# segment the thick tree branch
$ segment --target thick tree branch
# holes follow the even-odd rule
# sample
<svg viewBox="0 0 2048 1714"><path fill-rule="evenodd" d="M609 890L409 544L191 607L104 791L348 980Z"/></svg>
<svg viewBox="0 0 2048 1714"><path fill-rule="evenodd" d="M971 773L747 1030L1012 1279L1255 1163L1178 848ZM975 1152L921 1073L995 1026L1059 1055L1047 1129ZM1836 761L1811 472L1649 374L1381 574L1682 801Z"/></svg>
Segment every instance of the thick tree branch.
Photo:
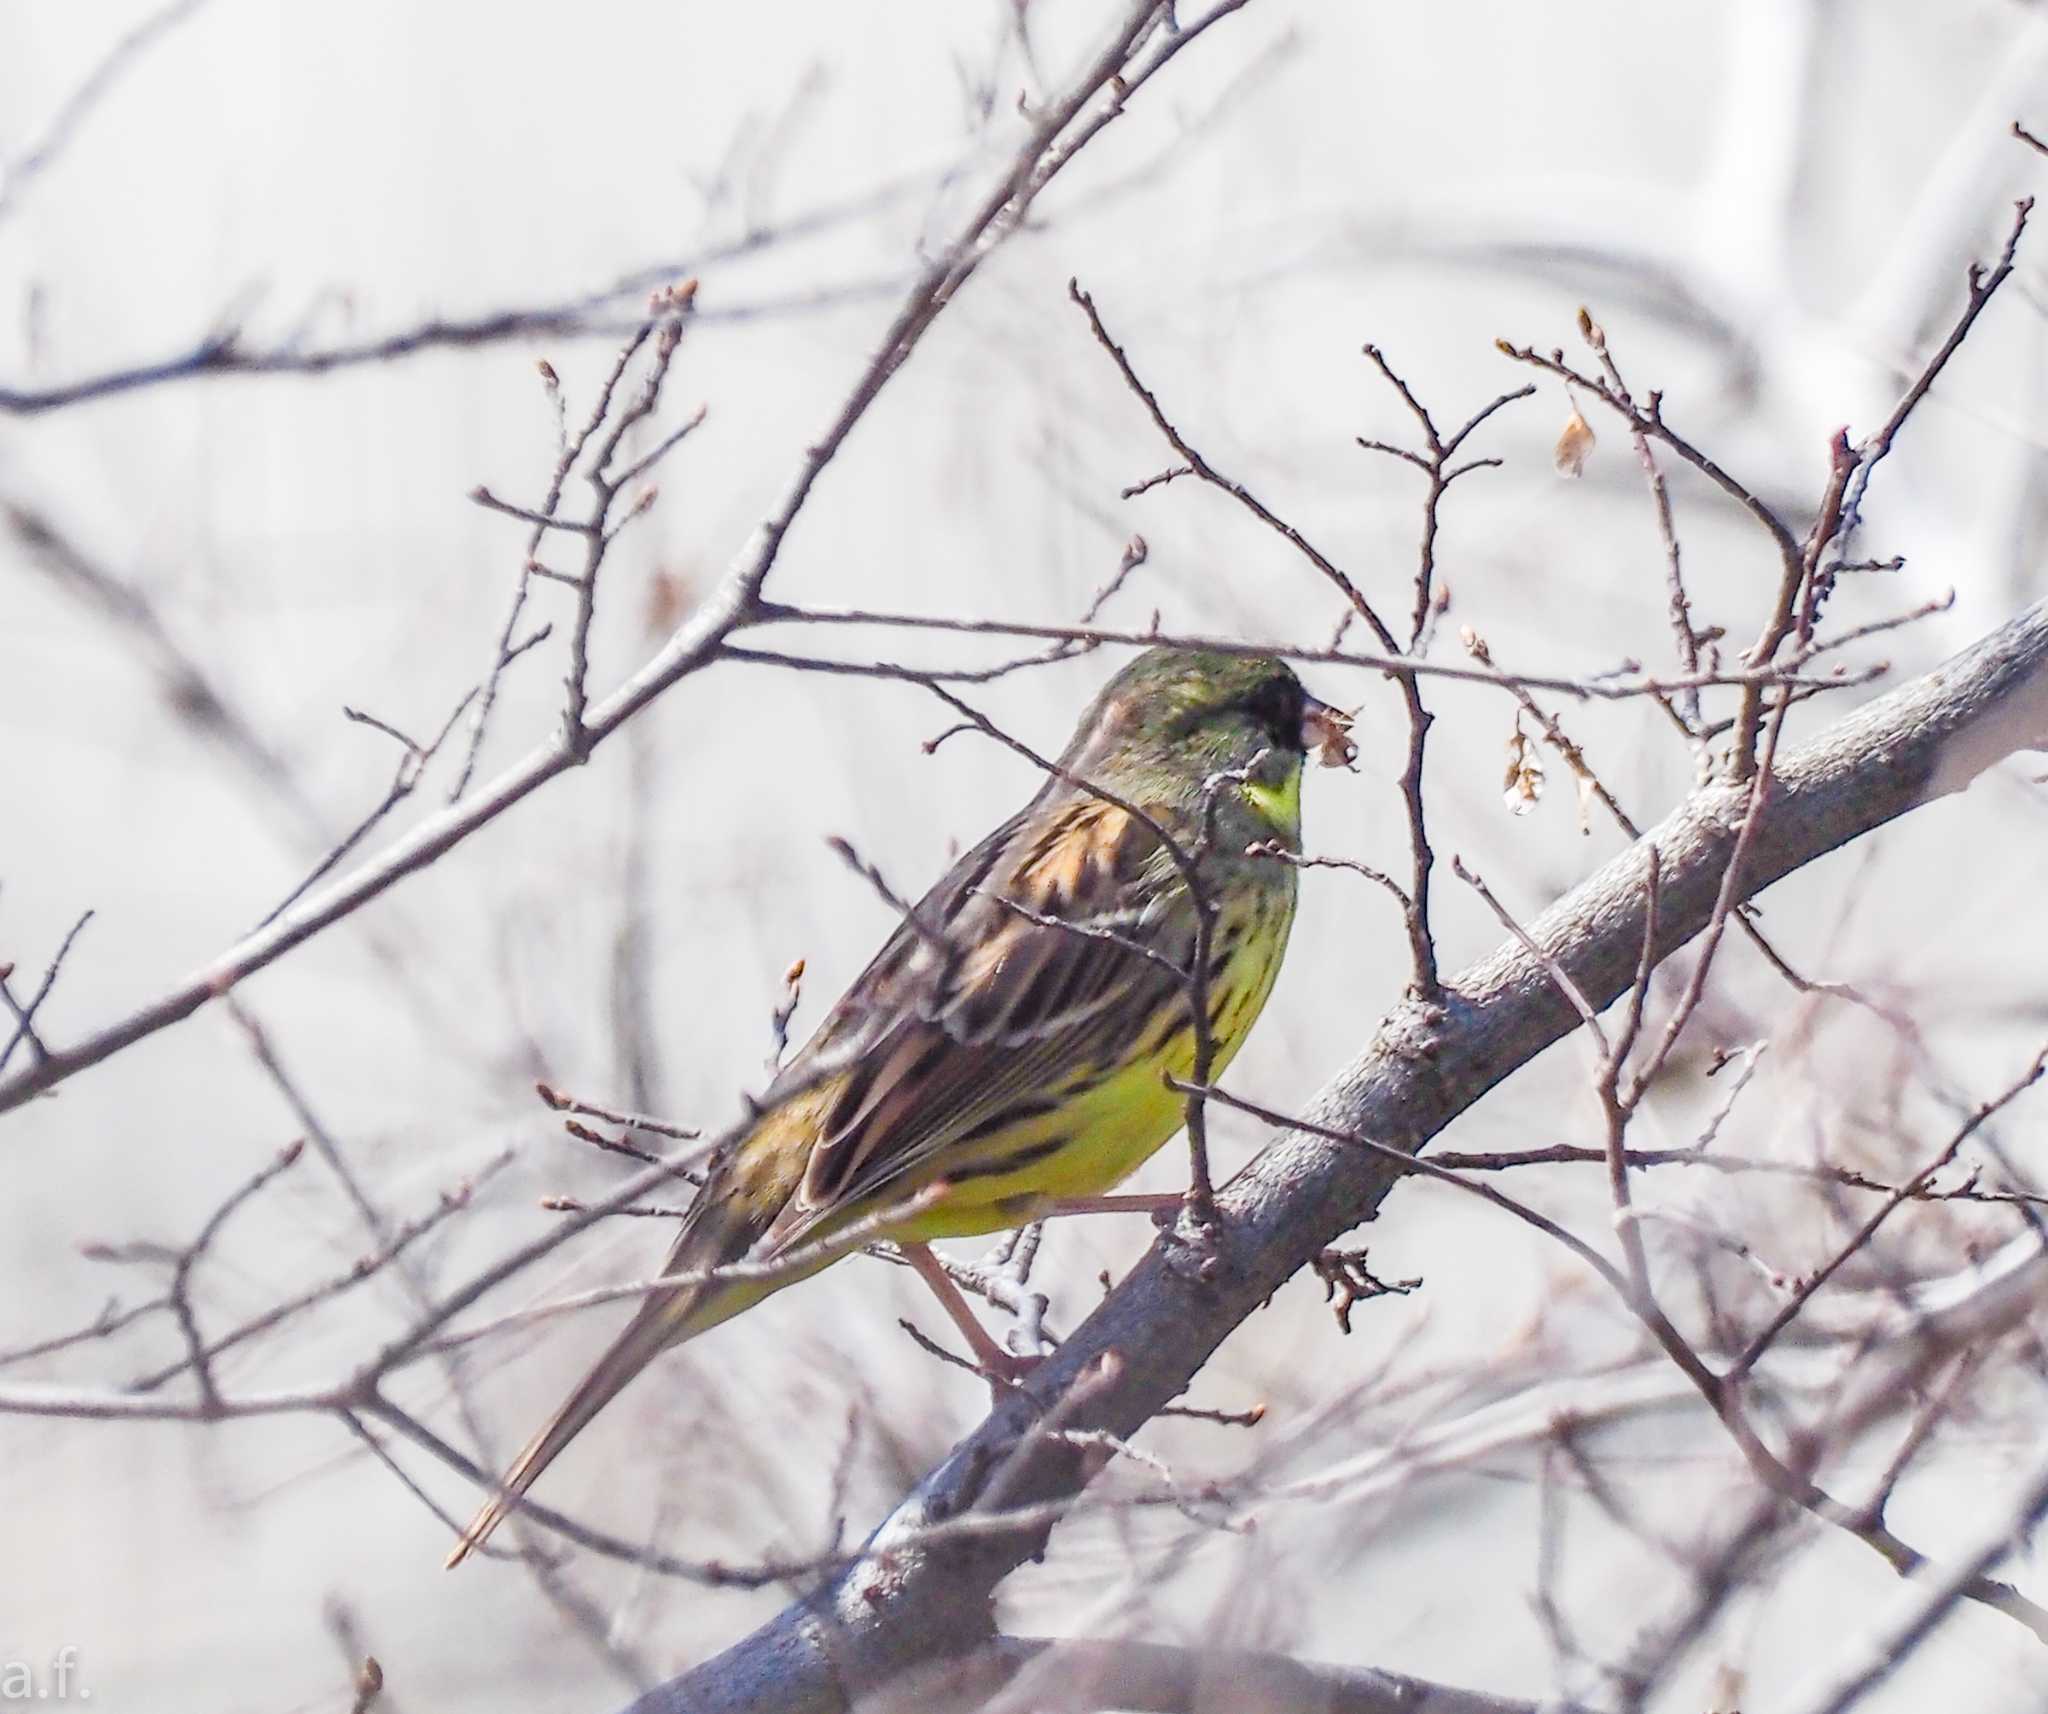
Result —
<svg viewBox="0 0 2048 1714"><path fill-rule="evenodd" d="M1077 1432L1127 1438L1184 1389L1222 1340L1296 1270L1377 1209L1402 1175L1398 1162L1299 1129L1278 1137L1219 1193L1214 1278L1193 1279L1160 1243L1021 1391L1011 1395L883 1522L862 1561L725 1653L642 1698L634 1714L836 1714L861 1694L935 1660L968 1655L994 1641L990 1597L1013 1569L1044 1550L1053 1516L1082 1492L1097 1462L1076 1444ZM1652 946L1661 958L1708 927L1751 794L1746 786L1717 781L1696 791L1656 828L1565 897L1527 930L1541 957L1512 941L1449 983L1440 1010L1407 1003L1390 1013L1367 1048L1316 1097L1311 1120L1416 1153L1489 1089L1580 1024L1546 959L1599 1008L1628 992L1645 946L1646 842L1658 849L1660 880ZM1750 837L1740 891L1744 897L1924 803L1964 788L1984 769L2020 749L2048 748L2048 603L2041 603L1920 680L1867 705L1812 743L1782 757ZM1030 1523L919 1539L938 1520L1033 1507Z"/></svg>
<svg viewBox="0 0 2048 1714"><path fill-rule="evenodd" d="M985 1709L990 1714L1082 1714L1110 1708L1150 1714L1241 1714L1245 1711L1286 1710L1290 1714L1539 1714L1584 1714L1576 1705L1503 1698L1368 1668L1305 1660L1278 1651L1216 1647L1183 1647L1139 1641L1001 1636L974 1655L918 1679L914 1706L921 1710ZM882 1702L889 1711L914 1705L898 1694Z"/></svg>

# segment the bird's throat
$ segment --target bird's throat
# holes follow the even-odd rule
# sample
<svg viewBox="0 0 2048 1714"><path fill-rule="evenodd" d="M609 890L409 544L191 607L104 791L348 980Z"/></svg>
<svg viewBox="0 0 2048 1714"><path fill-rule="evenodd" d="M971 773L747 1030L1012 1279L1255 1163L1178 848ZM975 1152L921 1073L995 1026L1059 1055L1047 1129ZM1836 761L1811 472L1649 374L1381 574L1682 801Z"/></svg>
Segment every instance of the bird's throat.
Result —
<svg viewBox="0 0 2048 1714"><path fill-rule="evenodd" d="M1300 826L1302 769L1289 768L1280 780L1269 783L1254 780L1246 783L1243 789L1245 798L1265 821L1291 845L1297 838Z"/></svg>

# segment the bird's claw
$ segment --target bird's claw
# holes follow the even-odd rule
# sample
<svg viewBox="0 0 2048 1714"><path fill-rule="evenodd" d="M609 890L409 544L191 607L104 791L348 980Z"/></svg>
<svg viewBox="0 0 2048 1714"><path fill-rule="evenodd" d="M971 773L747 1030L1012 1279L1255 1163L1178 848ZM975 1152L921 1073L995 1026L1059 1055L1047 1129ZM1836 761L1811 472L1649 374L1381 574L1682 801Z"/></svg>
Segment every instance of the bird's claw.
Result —
<svg viewBox="0 0 2048 1714"><path fill-rule="evenodd" d="M1160 1208L1153 1217L1163 1239L1167 1264L1184 1277L1210 1283L1220 1276L1224 1263L1219 1242L1222 1230L1222 1218L1212 1198L1191 1193L1170 1208Z"/></svg>

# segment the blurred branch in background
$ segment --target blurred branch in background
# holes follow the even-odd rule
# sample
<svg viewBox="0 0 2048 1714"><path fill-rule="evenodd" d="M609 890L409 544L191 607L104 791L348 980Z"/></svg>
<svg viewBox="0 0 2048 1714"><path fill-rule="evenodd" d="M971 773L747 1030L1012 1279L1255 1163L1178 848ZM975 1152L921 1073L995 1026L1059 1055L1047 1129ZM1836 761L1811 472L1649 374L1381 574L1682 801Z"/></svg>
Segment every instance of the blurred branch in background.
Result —
<svg viewBox="0 0 2048 1714"><path fill-rule="evenodd" d="M343 288L326 288L281 337L260 339L245 325L246 309L231 309L188 346L168 354L45 386L0 384L0 413L31 416L175 382L221 376L313 376L350 368L389 363L436 350L480 348L529 339L623 338L640 322L640 300L677 280L850 229L931 192L954 167L891 177L861 191L776 220L756 217L766 177L782 169L788 113L762 136L735 138L726 163L703 191L708 216L735 212L741 229L729 238L708 238L675 260L638 265L582 292L545 303L515 304L465 315L434 315L394 330L359 338L315 338L318 323L351 300ZM11 161L0 160L0 220L101 106L125 69L207 0L175 0L128 33L65 102L42 136ZM736 323L805 314L885 297L903 285L908 269L777 297L707 303L699 313L708 321ZM815 80L805 81L790 110L816 95Z"/></svg>
<svg viewBox="0 0 2048 1714"><path fill-rule="evenodd" d="M118 39L56 108L34 140L10 155L0 155L0 223L13 214L34 180L46 172L150 47L201 9L208 0L172 0L154 10Z"/></svg>
<svg viewBox="0 0 2048 1714"><path fill-rule="evenodd" d="M712 280L695 315L707 324L732 326L805 317L889 299L915 281L914 263L794 291L757 293L727 288L727 273L780 251L799 250L905 212L977 170L976 156L1001 147L993 101L983 106L983 134L961 158L921 171L888 176L863 189L781 217L764 212L774 180L791 170L791 143L803 110L817 100L824 80L814 74L799 81L785 111L770 120L741 126L712 178L699 187L708 232L669 259L638 264L586 289L544 302L517 302L464 314L433 314L399 327L357 337L320 336L321 324L352 308L352 293L340 286L325 287L282 335L264 335L249 327L250 307L230 306L197 338L169 353L44 385L0 382L0 414L31 417L157 387L205 378L306 377L406 360L430 352L488 349L510 343L619 339L634 332L645 296L688 277ZM11 165L0 161L0 217L104 98L117 70L207 0L179 0L129 35L71 101L44 140ZM1261 81L1292 48L1285 37L1246 65L1208 113L1187 119L1191 139ZM1178 146L1095 187L1078 205L1086 208L1142 193L1175 163ZM730 236L714 236L709 229L717 222L738 225ZM1022 236L1047 229L1017 223Z"/></svg>
<svg viewBox="0 0 2048 1714"><path fill-rule="evenodd" d="M45 387L0 385L0 413L31 416L173 382L221 376L315 376L337 370L389 363L436 350L488 347L542 338L561 339L616 338L633 330L635 301L647 296L650 273L672 281L737 258L754 255L789 237L864 218L871 207L903 197L906 187L894 187L771 232L756 233L680 260L673 269L637 268L616 282L551 304L510 307L463 317L434 317L398 330L361 339L319 342L298 335L272 345L253 344L237 319L208 331L185 349L157 359ZM885 298L900 286L900 276L890 274L782 297L707 302L698 313L706 322L736 324L786 318Z"/></svg>

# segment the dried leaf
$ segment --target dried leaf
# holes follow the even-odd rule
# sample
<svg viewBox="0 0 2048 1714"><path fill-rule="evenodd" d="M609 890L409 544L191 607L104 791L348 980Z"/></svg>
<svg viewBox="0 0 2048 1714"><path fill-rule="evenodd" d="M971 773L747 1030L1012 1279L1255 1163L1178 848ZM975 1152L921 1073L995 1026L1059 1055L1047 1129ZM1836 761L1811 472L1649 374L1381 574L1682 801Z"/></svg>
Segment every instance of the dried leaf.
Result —
<svg viewBox="0 0 2048 1714"><path fill-rule="evenodd" d="M1596 445L1596 436L1574 399L1568 419L1559 436L1554 451L1554 466L1559 475L1568 478L1579 478L1586 461Z"/></svg>
<svg viewBox="0 0 2048 1714"><path fill-rule="evenodd" d="M1522 729L1520 715L1518 714L1507 747L1508 758L1503 795L1506 807L1517 816L1526 815L1540 801L1545 785L1545 772L1536 749Z"/></svg>
<svg viewBox="0 0 2048 1714"><path fill-rule="evenodd" d="M364 1714L380 1695L385 1683L384 1673L380 1663L374 1656L365 1655L357 1670L354 1682L355 1698L351 1714Z"/></svg>
<svg viewBox="0 0 2048 1714"><path fill-rule="evenodd" d="M1344 768L1354 770L1359 746L1349 737L1356 711L1344 711L1318 702L1305 717L1303 723L1303 741L1315 751L1319 764L1325 768Z"/></svg>

